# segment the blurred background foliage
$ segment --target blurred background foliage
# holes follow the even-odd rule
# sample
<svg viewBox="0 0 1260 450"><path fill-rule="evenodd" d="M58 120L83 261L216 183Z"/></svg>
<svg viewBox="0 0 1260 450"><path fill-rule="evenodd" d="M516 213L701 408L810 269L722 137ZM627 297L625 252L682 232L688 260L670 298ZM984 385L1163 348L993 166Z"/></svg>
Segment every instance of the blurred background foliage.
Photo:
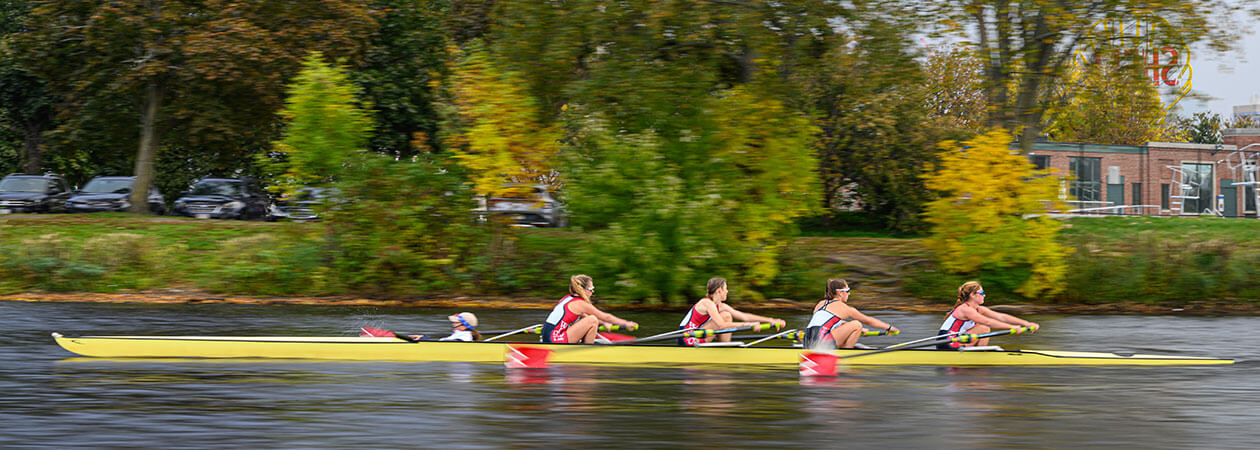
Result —
<svg viewBox="0 0 1260 450"><path fill-rule="evenodd" d="M912 237L931 230L927 207L943 195L925 182L938 164L960 150L937 143L970 139L996 126L1016 135L1045 130L1066 138L1112 143L1140 138L1097 131L1150 120L1151 101L1126 110L1106 107L1110 102L1152 98L1128 77L1136 65L1088 68L1074 78L1055 62L1102 17L1139 9L1179 19L1169 35L1223 49L1228 43L1230 21L1207 20L1239 9L1226 0L1170 2L1087 0L1067 8L1047 0L1023 2L1008 24L970 22L1009 2L884 0L714 1L362 0L158 1L0 0L0 170L58 173L78 186L98 175L129 175L144 169L141 142L154 142L153 182L170 198L204 176L254 176L292 191L303 177L337 187L338 194L323 207L324 221L288 234L225 236L207 258L218 263L196 282L213 290L278 294L422 295L439 292L561 295L567 275L582 271L614 286L615 298L632 302L683 304L701 295L704 279L723 275L749 299L811 291L827 276L795 236L865 233ZM10 241L7 267L35 286L150 286L157 281L118 282L123 271L149 281L142 269L94 262L90 252L66 251L60 264ZM478 213L478 201L525 184L548 184L568 205L571 230L522 232ZM340 111L293 107L303 63L316 48L345 75L324 93L341 92ZM322 146L293 140L320 123L346 125L339 116L357 107L374 126L354 142L355 152L316 152ZM1026 280L1038 270L996 259L948 269L950 276ZM1141 132L1212 140L1223 121L1197 116ZM999 34L1036 26L1054 27L1056 41L1007 46L972 35L986 30L1017 44L1023 34ZM1185 263L1229 268L1234 255ZM168 250L141 248L136 252L174 258ZM954 44L928 47L925 36ZM1076 80L1051 88L1046 79Z"/></svg>

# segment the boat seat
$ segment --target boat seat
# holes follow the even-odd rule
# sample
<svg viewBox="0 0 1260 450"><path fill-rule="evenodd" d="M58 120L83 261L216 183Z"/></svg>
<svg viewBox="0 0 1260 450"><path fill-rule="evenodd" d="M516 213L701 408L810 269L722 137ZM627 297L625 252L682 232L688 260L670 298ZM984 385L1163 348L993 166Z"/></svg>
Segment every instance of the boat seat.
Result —
<svg viewBox="0 0 1260 450"><path fill-rule="evenodd" d="M999 346L995 345L990 345L988 346L959 347L958 350L963 352L972 351L1004 351L1004 349Z"/></svg>

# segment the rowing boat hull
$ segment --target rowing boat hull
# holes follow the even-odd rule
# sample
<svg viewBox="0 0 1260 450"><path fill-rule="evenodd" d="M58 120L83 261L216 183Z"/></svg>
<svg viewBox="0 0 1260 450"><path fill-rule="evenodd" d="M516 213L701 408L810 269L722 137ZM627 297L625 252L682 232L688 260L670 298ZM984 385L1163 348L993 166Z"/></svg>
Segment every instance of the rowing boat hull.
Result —
<svg viewBox="0 0 1260 450"><path fill-rule="evenodd" d="M393 338L357 337L218 337L196 336L102 336L68 337L54 335L56 342L66 350L83 356L111 358L273 358L339 360L503 362L508 343L492 342L407 342ZM1003 366L1110 365L1204 365L1233 364L1232 359L1161 355L1122 355L1106 353L1027 350L962 352L913 349L881 353L848 360L847 364L862 365ZM797 364L801 349L786 347L681 347L669 345L568 345L516 343L555 350L550 359L553 363L664 364ZM841 357L865 353L861 350L834 350Z"/></svg>

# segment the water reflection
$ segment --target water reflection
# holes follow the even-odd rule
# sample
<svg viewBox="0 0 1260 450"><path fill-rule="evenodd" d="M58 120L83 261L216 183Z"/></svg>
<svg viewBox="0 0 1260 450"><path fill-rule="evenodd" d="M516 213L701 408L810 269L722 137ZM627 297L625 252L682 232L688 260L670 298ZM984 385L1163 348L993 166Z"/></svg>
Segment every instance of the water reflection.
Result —
<svg viewBox="0 0 1260 450"><path fill-rule="evenodd" d="M506 371L501 363L310 362L265 360L113 360L71 357L48 339L48 331L106 334L322 335L352 333L364 324L420 332L445 328L446 310L273 307L0 303L0 390L0 448L31 447L337 448L371 446L478 448L674 446L702 444L707 447L1021 447L1116 446L1150 448L1201 446L1250 448L1260 437L1254 426L1260 416L1254 404L1260 393L1255 363L1203 368L1008 368L861 367L844 369L834 378L801 378L795 368L559 365L543 370ZM1057 318L1053 328L1028 338L1027 346L1100 351L1158 346L1161 352L1260 358L1251 343L1260 338L1260 317L1208 318L1097 316ZM480 319L509 328L535 312L476 310ZM633 315L647 329L674 327L677 314L644 312ZM1220 335L1211 348L1163 339L1170 332ZM906 329L935 329L938 315L905 314L896 321Z"/></svg>

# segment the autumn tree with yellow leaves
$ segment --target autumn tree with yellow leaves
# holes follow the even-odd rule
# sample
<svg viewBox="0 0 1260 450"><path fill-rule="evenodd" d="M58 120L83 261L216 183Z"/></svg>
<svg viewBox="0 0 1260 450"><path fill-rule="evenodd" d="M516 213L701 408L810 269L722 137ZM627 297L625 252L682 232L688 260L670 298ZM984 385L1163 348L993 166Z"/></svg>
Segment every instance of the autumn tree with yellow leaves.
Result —
<svg viewBox="0 0 1260 450"><path fill-rule="evenodd" d="M1011 147L1012 137L1004 131L996 130L964 142L948 141L942 143L941 161L936 169L925 176L927 187L941 194L938 199L929 203L925 215L933 230L925 242L935 253L938 264L948 272L981 278L992 284L1002 284L1020 294L1029 297L1061 291L1067 269L1065 259L1071 250L1057 241L1061 223L1046 214L1052 210L1063 210L1064 204L1059 198L1059 179L1048 172L1036 170L1027 158Z"/></svg>

